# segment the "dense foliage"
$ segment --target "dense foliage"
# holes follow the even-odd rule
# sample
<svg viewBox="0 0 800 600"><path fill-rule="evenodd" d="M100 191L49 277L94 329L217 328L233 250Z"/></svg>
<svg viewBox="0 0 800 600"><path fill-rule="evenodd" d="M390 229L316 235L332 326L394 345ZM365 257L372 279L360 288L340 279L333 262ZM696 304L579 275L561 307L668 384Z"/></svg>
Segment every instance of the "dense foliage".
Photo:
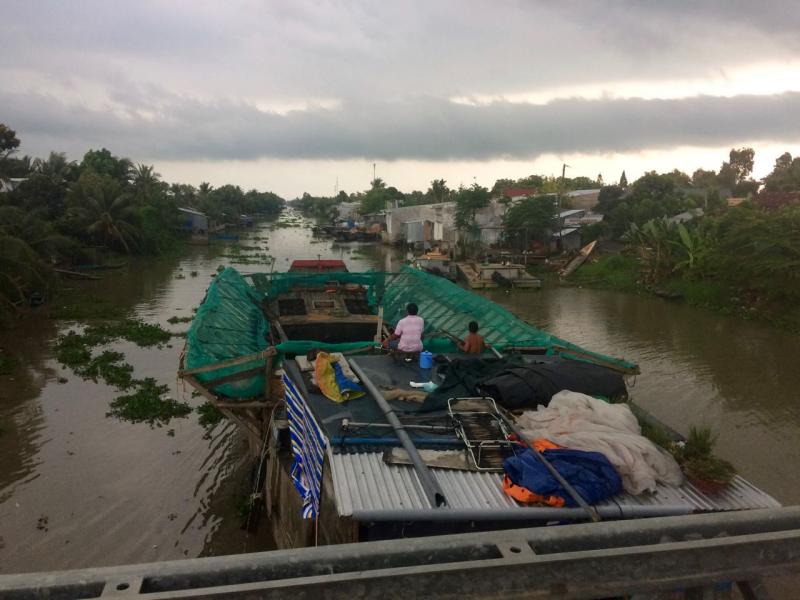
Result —
<svg viewBox="0 0 800 600"><path fill-rule="evenodd" d="M553 195L547 196L537 196L523 200L508 209L504 216L504 223L506 240L515 247L525 249L531 241L544 239L549 231L554 230L556 219L556 210Z"/></svg>
<svg viewBox="0 0 800 600"><path fill-rule="evenodd" d="M80 163L68 160L64 154L53 152L45 159L13 156L21 143L14 130L0 123L0 179L7 183L13 178L21 178L22 182L0 195L0 319L6 317L14 308L31 300L32 295L47 297L52 286L52 270L54 266L68 268L85 263L97 263L108 259L109 253L136 254L157 254L172 248L181 235L179 207L190 207L204 212L219 223L238 223L241 214L256 215L278 215L284 201L273 193L254 190L245 192L237 186L228 185L215 189L208 185L166 184L152 166L134 163L129 159L113 155L108 149L88 150Z"/></svg>

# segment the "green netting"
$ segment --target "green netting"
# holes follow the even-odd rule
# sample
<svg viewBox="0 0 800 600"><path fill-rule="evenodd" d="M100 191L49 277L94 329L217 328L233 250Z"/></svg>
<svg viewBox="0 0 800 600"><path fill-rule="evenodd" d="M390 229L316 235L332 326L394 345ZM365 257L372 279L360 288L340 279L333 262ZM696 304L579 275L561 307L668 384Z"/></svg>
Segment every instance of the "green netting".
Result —
<svg viewBox="0 0 800 600"><path fill-rule="evenodd" d="M296 355L301 354L305 354L314 349L321 350L327 352L339 352L356 353L361 350L368 351L377 345L372 341L336 343L327 343L310 340L290 340L277 345L276 350L282 354L291 354Z"/></svg>
<svg viewBox="0 0 800 600"><path fill-rule="evenodd" d="M219 274L212 283L203 302L199 307L187 335L187 351L185 365L187 369L198 368L262 351L267 347L268 323L260 307L261 295L234 268L227 268ZM251 378L225 383L213 388L216 393L235 398L260 396L264 388L264 375L259 375ZM231 367L219 369L197 375L197 379L203 382L265 365L263 359Z"/></svg>
<svg viewBox="0 0 800 600"><path fill-rule="evenodd" d="M399 273L368 272L356 273L279 273L250 275L254 285L250 285L232 267L222 272L212 284L189 332L186 367L194 368L261 351L266 348L268 325L260 307L261 299L289 292L297 285L327 287L334 281L341 285L354 284L366 286L369 304L376 308L383 306L385 323L393 325L406 314L406 304L415 302L425 322L425 348L435 353L452 352L457 349L448 335L464 338L469 321L477 320L487 341L500 351L512 347L538 347L550 354L557 352L564 356L596 362L632 371L636 369L636 364L589 351L529 325L504 308L445 279L405 266ZM373 340L335 344L327 344L312 340L292 340L278 345L278 360L285 354L304 354L313 348L343 352L367 351ZM216 391L230 397L246 397L260 394L264 384L263 375L247 380L219 385ZM206 380L259 366L259 361L214 371L199 378Z"/></svg>
<svg viewBox="0 0 800 600"><path fill-rule="evenodd" d="M632 363L585 350L578 346L536 328L521 320L506 309L482 296L466 290L447 280L409 267L405 267L387 282L381 303L384 308L384 319L389 323L395 323L406 314L405 307L411 301L419 306L419 314L425 321L426 347L432 351L442 351L454 345L445 339L430 336L442 333L462 338L466 335L468 323L472 320L479 321L482 333L488 342L501 351L510 347L543 347L551 354L557 351L564 355L579 359L584 358L634 371L637 367Z"/></svg>
<svg viewBox="0 0 800 600"><path fill-rule="evenodd" d="M368 287L368 300L372 306L384 306L384 321L393 325L405 315L406 305L410 302L416 303L426 324L425 348L433 352L451 352L456 350L454 343L446 335L462 338L466 335L469 321L477 319L488 342L500 350L512 347L542 347L549 353L557 352L578 359L585 358L631 370L637 367L632 363L589 351L536 328L521 320L500 305L444 279L410 267L405 267L399 272L326 273L320 274L296 273L259 274L251 276L257 289L269 297L288 292L296 285L306 286L314 285L323 287L334 280L341 284L360 284ZM317 347L307 340L308 347Z"/></svg>

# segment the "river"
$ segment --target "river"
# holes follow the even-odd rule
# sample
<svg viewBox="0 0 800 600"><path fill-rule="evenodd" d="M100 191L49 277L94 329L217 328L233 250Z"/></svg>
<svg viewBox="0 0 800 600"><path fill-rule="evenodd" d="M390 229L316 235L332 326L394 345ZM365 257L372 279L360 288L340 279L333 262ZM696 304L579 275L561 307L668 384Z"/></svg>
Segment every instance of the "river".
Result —
<svg viewBox="0 0 800 600"><path fill-rule="evenodd" d="M246 446L230 424L223 422L206 434L194 413L162 428L124 422L105 416L116 390L78 377L55 361L52 349L56 336L79 324L40 316L26 318L14 330L0 334L0 348L20 360L22 366L12 376L0 376L0 573L87 567L263 550L272 547L269 533L247 534L241 530L236 504L247 491ZM633 399L662 421L685 434L691 424L711 424L719 434L718 453L735 463L742 474L786 504L800 503L800 482L795 467L800 457L800 395L797 390L798 338L778 330L658 299L573 288L554 288L538 292L494 293L488 295L534 325L590 349L638 362L643 373L631 382ZM104 272L102 281L67 282L84 293L114 302L141 319L177 332L187 326L168 324L170 316L190 316L219 265L231 264L231 242L187 247L177 256L138 260L121 270ZM276 259L276 270L285 270L292 258L343 258L352 270L399 268L402 256L379 246L314 241L307 227L272 228L264 223L243 234L242 245L261 246ZM153 377L170 386L174 398L199 404L175 378L183 340L177 336L167 348L146 350L129 343L113 344L135 368L134 377ZM264 265L233 264L243 272L266 270Z"/></svg>

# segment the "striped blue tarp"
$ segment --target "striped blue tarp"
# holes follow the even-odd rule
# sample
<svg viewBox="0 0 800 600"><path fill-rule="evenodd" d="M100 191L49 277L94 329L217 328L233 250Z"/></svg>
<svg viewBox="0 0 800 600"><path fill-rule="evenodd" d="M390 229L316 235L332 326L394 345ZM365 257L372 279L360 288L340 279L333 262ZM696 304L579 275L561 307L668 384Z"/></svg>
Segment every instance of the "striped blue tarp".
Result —
<svg viewBox="0 0 800 600"><path fill-rule="evenodd" d="M283 379L294 462L292 470L292 478L295 486L303 501L302 518L316 518L319 510L323 464L327 441L301 394L285 373Z"/></svg>

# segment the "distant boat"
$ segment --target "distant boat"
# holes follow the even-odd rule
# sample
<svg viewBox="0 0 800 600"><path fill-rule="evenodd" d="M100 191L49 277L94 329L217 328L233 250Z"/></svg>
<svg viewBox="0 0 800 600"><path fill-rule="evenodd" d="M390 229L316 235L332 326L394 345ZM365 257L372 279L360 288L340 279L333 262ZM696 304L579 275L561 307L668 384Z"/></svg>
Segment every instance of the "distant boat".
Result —
<svg viewBox="0 0 800 600"><path fill-rule="evenodd" d="M87 264L75 265L74 269L79 271L90 270L111 270L123 268L129 264L129 260L124 260L114 263L92 264Z"/></svg>
<svg viewBox="0 0 800 600"><path fill-rule="evenodd" d="M583 247L579 252L565 267L560 270L559 274L562 279L568 277L584 263L596 247L597 241L595 240Z"/></svg>
<svg viewBox="0 0 800 600"><path fill-rule="evenodd" d="M449 254L438 250L432 250L412 259L412 264L418 268L429 273L443 277L451 280L455 279L454 272Z"/></svg>
<svg viewBox="0 0 800 600"><path fill-rule="evenodd" d="M457 266L461 276L472 289L481 289L502 287L518 289L537 289L541 287L541 280L529 274L524 265L513 263L487 263L483 264L475 262L458 262Z"/></svg>
<svg viewBox="0 0 800 600"><path fill-rule="evenodd" d="M289 272L306 272L313 273L336 272L347 272L348 270L345 263L341 260L333 259L300 259L292 261Z"/></svg>
<svg viewBox="0 0 800 600"><path fill-rule="evenodd" d="M58 274L66 277L76 279L97 280L101 280L102 278L98 276L92 275L88 273L77 271L68 270L64 269L54 268L53 271Z"/></svg>

